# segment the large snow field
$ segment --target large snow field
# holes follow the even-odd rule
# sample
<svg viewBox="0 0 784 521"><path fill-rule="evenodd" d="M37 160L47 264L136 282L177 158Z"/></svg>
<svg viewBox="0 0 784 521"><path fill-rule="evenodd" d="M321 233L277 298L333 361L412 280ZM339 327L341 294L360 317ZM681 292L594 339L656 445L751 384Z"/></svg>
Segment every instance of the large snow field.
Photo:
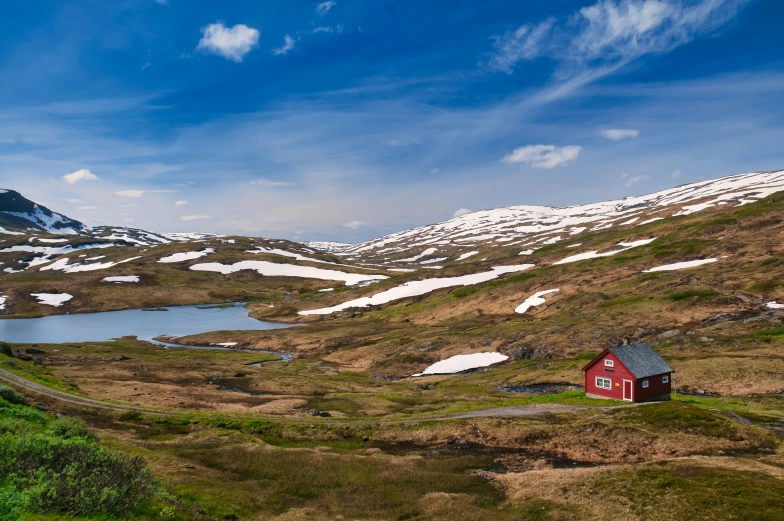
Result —
<svg viewBox="0 0 784 521"><path fill-rule="evenodd" d="M196 264L189 268L194 271L204 271L220 273L226 275L244 270L253 270L264 276L281 276L327 280L342 281L349 285L355 285L362 282L383 280L389 277L382 275L365 275L291 264L282 264L265 261L242 261L232 264L210 263Z"/></svg>
<svg viewBox="0 0 784 521"><path fill-rule="evenodd" d="M356 307L365 307L384 304L399 299L422 295L443 288L472 285L488 281L507 273L523 271L535 266L531 264L523 264L514 266L504 266L494 267L491 271L454 277L434 278L416 281L407 282L401 285L368 297L359 298L331 307L312 310L300 311L299 315L321 315Z"/></svg>

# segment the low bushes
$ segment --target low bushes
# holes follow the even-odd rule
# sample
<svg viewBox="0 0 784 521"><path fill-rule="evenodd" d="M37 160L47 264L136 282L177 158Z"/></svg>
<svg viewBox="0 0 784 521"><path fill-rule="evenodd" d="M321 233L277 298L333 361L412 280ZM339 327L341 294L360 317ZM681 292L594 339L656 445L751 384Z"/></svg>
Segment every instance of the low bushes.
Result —
<svg viewBox="0 0 784 521"><path fill-rule="evenodd" d="M9 388L0 388L0 511L0 521L16 519L24 513L56 513L77 516L115 515L122 516L153 495L157 486L143 459L139 456L122 453L100 446L82 419L64 417L57 419L27 406L14 404L24 403L24 398Z"/></svg>

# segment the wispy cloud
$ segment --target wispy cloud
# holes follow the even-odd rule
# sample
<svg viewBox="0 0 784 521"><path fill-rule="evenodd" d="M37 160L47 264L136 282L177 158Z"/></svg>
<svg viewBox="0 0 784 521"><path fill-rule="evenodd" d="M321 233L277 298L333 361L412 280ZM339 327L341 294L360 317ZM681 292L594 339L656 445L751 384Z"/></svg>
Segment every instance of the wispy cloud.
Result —
<svg viewBox="0 0 784 521"><path fill-rule="evenodd" d="M131 190L126 190L118 191L114 192L117 196L129 198L140 198L147 194L152 193L170 193L174 190L137 190L133 189Z"/></svg>
<svg viewBox="0 0 784 521"><path fill-rule="evenodd" d="M174 203L174 204L177 208L178 207L184 206L188 204L188 201L186 200L179 200Z"/></svg>
<svg viewBox="0 0 784 521"><path fill-rule="evenodd" d="M69 174L64 175L63 178L67 184L74 184L80 181L89 181L98 179L98 177L89 170L85 169L81 169L76 171Z"/></svg>
<svg viewBox="0 0 784 521"><path fill-rule="evenodd" d="M625 139L634 138L638 137L640 133L638 130L632 129L606 129L599 132L604 137L616 141L620 141Z"/></svg>
<svg viewBox="0 0 784 521"><path fill-rule="evenodd" d="M647 181L650 179L648 175L638 175L632 176L627 173L625 173L620 176L620 179L624 181L624 187L631 187L639 183Z"/></svg>
<svg viewBox="0 0 784 521"><path fill-rule="evenodd" d="M100 207L96 206L80 206L82 207L78 207L77 210L83 210L81 211L88 210L96 210Z"/></svg>
<svg viewBox="0 0 784 521"><path fill-rule="evenodd" d="M240 63L247 54L257 45L260 34L258 30L243 24L237 24L230 28L226 27L222 22L211 24L202 29L203 35L196 49L221 56L236 63Z"/></svg>
<svg viewBox="0 0 784 521"><path fill-rule="evenodd" d="M205 220L209 220L213 219L213 217L208 215L188 215L184 216L181 216L180 219L182 221L188 221Z"/></svg>
<svg viewBox="0 0 784 521"><path fill-rule="evenodd" d="M452 216L454 218L473 213L473 211L469 209L465 208L462 208L455 211Z"/></svg>
<svg viewBox="0 0 784 521"><path fill-rule="evenodd" d="M328 26L316 26L311 32L315 34L320 33L333 33L333 28Z"/></svg>
<svg viewBox="0 0 784 521"><path fill-rule="evenodd" d="M369 225L367 222L362 221L358 220L354 220L343 224L343 227L346 228L356 230Z"/></svg>
<svg viewBox="0 0 784 521"><path fill-rule="evenodd" d="M296 40L289 35L287 33L284 37L284 43L281 47L275 48L270 52L274 55L285 55L296 47Z"/></svg>
<svg viewBox="0 0 784 521"><path fill-rule="evenodd" d="M703 0L686 4L680 0L600 0L595 4L583 8L565 20L548 19L538 24L525 24L515 30L494 38L494 50L486 64L491 68L511 75L520 62L542 57L553 59L560 63L561 73L572 75L587 68L613 70L643 55L670 51L718 28L736 15L739 9L752 0Z"/></svg>
<svg viewBox="0 0 784 521"><path fill-rule="evenodd" d="M677 179L681 177L682 171L680 170L676 170L672 172L671 177L673 179Z"/></svg>
<svg viewBox="0 0 784 521"><path fill-rule="evenodd" d="M281 187L284 186L292 186L295 184L291 182L280 181L276 181L265 179L258 179L250 181L250 185L261 186Z"/></svg>
<svg viewBox="0 0 784 521"><path fill-rule="evenodd" d="M529 145L515 149L513 152L503 157L502 162L509 164L526 164L538 168L550 169L559 166L563 166L577 159L583 147L578 146L570 146L558 147L554 145L539 145Z"/></svg>
<svg viewBox="0 0 784 521"><path fill-rule="evenodd" d="M316 7L315 10L317 14L321 16L325 16L337 3L335 0L330 0L319 3Z"/></svg>

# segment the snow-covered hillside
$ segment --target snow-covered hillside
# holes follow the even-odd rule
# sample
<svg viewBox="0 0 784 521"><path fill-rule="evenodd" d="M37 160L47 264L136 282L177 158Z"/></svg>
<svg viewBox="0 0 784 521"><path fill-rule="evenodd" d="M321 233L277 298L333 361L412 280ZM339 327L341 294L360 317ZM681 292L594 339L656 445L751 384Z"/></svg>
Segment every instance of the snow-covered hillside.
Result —
<svg viewBox="0 0 784 521"><path fill-rule="evenodd" d="M474 212L442 222L396 233L360 244L332 249L336 254L352 258L372 259L376 261L399 262L441 253L453 253L471 249L517 245L524 251L555 243L585 231L596 231L618 226L637 226L672 216L685 215L721 205L738 206L749 203L784 189L784 170L731 176L679 186L651 194L571 207L519 206Z"/></svg>
<svg viewBox="0 0 784 521"><path fill-rule="evenodd" d="M60 234L75 235L87 229L82 223L50 210L44 206L35 203L27 199L17 192L12 190L0 189L0 228L7 229L30 230Z"/></svg>

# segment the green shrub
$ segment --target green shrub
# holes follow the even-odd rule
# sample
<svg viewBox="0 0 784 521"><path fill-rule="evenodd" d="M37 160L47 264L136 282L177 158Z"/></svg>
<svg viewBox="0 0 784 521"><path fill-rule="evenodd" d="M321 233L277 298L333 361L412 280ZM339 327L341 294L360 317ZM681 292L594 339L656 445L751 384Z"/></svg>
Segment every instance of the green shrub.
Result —
<svg viewBox="0 0 784 521"><path fill-rule="evenodd" d="M66 439L77 438L82 438L90 440L96 440L95 436L89 429L83 419L72 417L63 417L55 420L49 425L49 432L58 437Z"/></svg>
<svg viewBox="0 0 784 521"><path fill-rule="evenodd" d="M0 476L5 476L15 487L16 491L26 496L26 509L41 513L62 513L87 516L99 513L125 513L149 497L154 492L154 482L141 457L123 454L98 446L95 442L78 437L66 440L43 435L16 437L5 435L0 438Z"/></svg>
<svg viewBox="0 0 784 521"><path fill-rule="evenodd" d="M9 343L5 342L0 342L0 353L9 357L13 357L13 354L12 347Z"/></svg>
<svg viewBox="0 0 784 521"><path fill-rule="evenodd" d="M17 392L13 389L5 385L0 384L0 397L6 401L12 404L25 405L28 403L26 397Z"/></svg>

